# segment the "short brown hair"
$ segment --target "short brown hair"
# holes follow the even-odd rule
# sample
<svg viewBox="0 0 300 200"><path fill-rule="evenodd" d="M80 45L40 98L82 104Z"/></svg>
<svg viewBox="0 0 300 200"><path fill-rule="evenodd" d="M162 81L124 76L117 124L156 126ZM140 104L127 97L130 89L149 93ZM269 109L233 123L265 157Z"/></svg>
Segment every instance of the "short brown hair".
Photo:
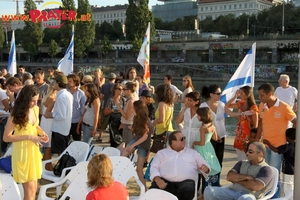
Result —
<svg viewBox="0 0 300 200"><path fill-rule="evenodd" d="M112 184L114 180L112 176L113 169L112 164L108 156L104 154L98 154L93 157L88 164L87 169L88 167L88 174L87 172L88 179L87 186L91 188L103 187L107 187L111 185Z"/></svg>
<svg viewBox="0 0 300 200"><path fill-rule="evenodd" d="M198 116L199 116L201 117L200 122L201 120L204 124L211 123L213 121L212 114L210 110L210 108L206 107L201 107L203 108L198 108L196 112Z"/></svg>
<svg viewBox="0 0 300 200"><path fill-rule="evenodd" d="M6 85L9 85L14 86L12 85L16 84L20 86L22 86L22 82L20 81L21 80L15 77L11 77L6 81Z"/></svg>
<svg viewBox="0 0 300 200"><path fill-rule="evenodd" d="M79 86L80 84L80 77L78 75L74 74L70 74L66 77L69 79L73 79L73 80L75 84L75 86Z"/></svg>

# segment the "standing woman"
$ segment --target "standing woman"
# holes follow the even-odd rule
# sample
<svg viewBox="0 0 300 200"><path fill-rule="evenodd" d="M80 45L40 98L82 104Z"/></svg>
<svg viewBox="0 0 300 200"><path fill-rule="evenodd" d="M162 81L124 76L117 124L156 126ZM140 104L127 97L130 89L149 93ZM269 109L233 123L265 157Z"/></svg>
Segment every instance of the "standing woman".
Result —
<svg viewBox="0 0 300 200"><path fill-rule="evenodd" d="M82 127L83 137L83 141L87 143L90 143L92 138L96 133L98 120L99 116L100 102L99 93L97 88L95 84L91 83L86 86L86 93L87 99L85 105L85 109L78 123L77 128L77 134L80 134L80 127Z"/></svg>
<svg viewBox="0 0 300 200"><path fill-rule="evenodd" d="M153 130L150 119L148 117L148 109L144 103L140 100L134 102L134 110L136 114L133 119L132 131L134 134L133 138L130 141L125 148L121 144L121 156L127 156L127 157L136 149L138 149L137 153L138 155L137 165L136 170L139 178L146 188L146 181L144 177L143 168L146 159L150 148L151 138L151 134Z"/></svg>
<svg viewBox="0 0 300 200"><path fill-rule="evenodd" d="M139 98L144 90L149 90L149 89L146 83L145 83L142 75L138 75L137 78L136 78L139 83L139 90L138 94L139 92Z"/></svg>
<svg viewBox="0 0 300 200"><path fill-rule="evenodd" d="M43 98L41 103L42 111L43 116L42 114L40 125L40 126L45 132L48 136L49 140L48 142L43 144L43 145L45 148L44 157L43 155L43 160L47 160L51 159L51 140L52 132L51 127L52 129L52 123L53 119L51 118L45 118L43 115L47 112L52 112L56 98L56 94L57 90L54 89L53 85L54 81L52 81L49 86L46 94ZM52 171L52 165L51 163L47 163L46 165L46 169Z"/></svg>
<svg viewBox="0 0 300 200"><path fill-rule="evenodd" d="M112 96L113 97L109 98L104 108L104 115L106 116L110 115L109 124L110 142L110 146L112 147L116 147L121 143L122 139L122 132L119 128L121 123L121 119L122 115L119 110L115 102L120 102L120 105L123 110L125 105L126 100L122 95L123 86L119 83L115 83L111 88Z"/></svg>
<svg viewBox="0 0 300 200"><path fill-rule="evenodd" d="M213 84L209 86L204 86L202 89L202 97L206 99L206 101L202 103L201 103L200 107L206 107L210 108L213 118L213 125L214 125L219 138L218 141L211 140L211 142L214 148L216 155L221 166L222 168L222 164L224 155L225 139L226 135L225 120L225 113L232 117L237 117L241 114L239 113L234 113L226 107L224 103L220 101L220 97L222 92L220 86L215 84ZM211 184L214 186L219 186L220 184L220 174L219 172L217 182Z"/></svg>
<svg viewBox="0 0 300 200"><path fill-rule="evenodd" d="M125 76L125 80L122 83L122 84L124 87L127 82L134 82L136 85L136 89L135 87L133 99L136 101L137 100L139 100L139 82L136 80L137 76L137 72L136 68L132 67L130 67L127 72Z"/></svg>
<svg viewBox="0 0 300 200"><path fill-rule="evenodd" d="M241 87L236 93L235 96L226 103L226 107L233 108L237 108L239 112L244 112L249 110L253 112L253 114L248 116L247 115L243 115L239 116L238 121L234 143L234 148L236 149L238 160L247 160L247 157L244 151L243 145L246 139L249 136L251 128L256 128L258 125L258 110L254 97L253 92L253 88L248 86L243 86L245 87ZM240 101L234 103L234 100L238 97L240 97Z"/></svg>
<svg viewBox="0 0 300 200"><path fill-rule="evenodd" d="M48 138L46 134L39 126L39 108L37 104L39 97L39 91L36 86L32 85L24 86L19 95L17 99L16 99L14 107L8 119L5 129L4 137L3 138L5 142L13 142L12 155L12 173L15 181L22 184L24 191L24 200L35 200L38 185L37 180L41 178L42 170L42 156L40 149L41 142L48 142Z"/></svg>
<svg viewBox="0 0 300 200"><path fill-rule="evenodd" d="M127 100L124 108L123 109L121 103L118 99L116 100L115 101L115 105L117 105L118 109L122 116L121 119L121 126L119 129L123 128L123 133L122 138L126 145L128 144L132 137L132 131L131 127L133 123L133 118L135 114L134 111L133 102L135 101L133 97L134 97L134 94L137 88L135 87L137 87L136 83L128 81L124 86L123 91L123 93Z"/></svg>
<svg viewBox="0 0 300 200"><path fill-rule="evenodd" d="M103 73L100 68L96 68L98 69L95 69L94 74L94 76L93 83L97 86L99 93L100 91L101 86L105 83L105 78L103 77Z"/></svg>
<svg viewBox="0 0 300 200"><path fill-rule="evenodd" d="M156 87L156 99L158 103L158 107L155 113L155 117L156 119L152 122L153 128L154 126L156 131L154 137L158 136L159 137L165 138L166 137L168 132L173 132L172 119L174 109L173 98L174 97L173 92L168 84L162 84ZM155 149L154 145L153 144L150 150L151 152L156 153L159 149Z"/></svg>
<svg viewBox="0 0 300 200"><path fill-rule="evenodd" d="M194 141L196 141L199 135L199 131L200 127L202 124L202 122L198 120L196 112L200 105L200 103L201 97L199 92L195 91L187 94L186 95L185 100L186 98L186 102L184 108L181 110L176 119L176 123L179 124L183 122L183 128L181 132L186 138L186 147L191 148Z"/></svg>
<svg viewBox="0 0 300 200"><path fill-rule="evenodd" d="M194 86L193 86L191 77L188 75L187 75L182 78L182 85L184 89L184 91L182 95L181 94L181 98L178 98L178 102L182 103L181 104L181 108L182 110L185 106L186 95L194 90Z"/></svg>

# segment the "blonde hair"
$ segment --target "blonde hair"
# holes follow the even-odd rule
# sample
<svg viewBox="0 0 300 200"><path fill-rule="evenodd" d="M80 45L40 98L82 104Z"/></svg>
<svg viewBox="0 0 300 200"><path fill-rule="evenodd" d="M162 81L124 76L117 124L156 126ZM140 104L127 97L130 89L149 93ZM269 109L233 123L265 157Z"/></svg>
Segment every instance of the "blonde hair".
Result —
<svg viewBox="0 0 300 200"><path fill-rule="evenodd" d="M99 72L102 77L103 73L101 69L99 68L97 68L93 71L95 72Z"/></svg>
<svg viewBox="0 0 300 200"><path fill-rule="evenodd" d="M42 104L44 104L49 96L52 94L53 94L54 90L54 86L53 88L54 84L54 82L55 81L51 80L46 94L43 98L42 100Z"/></svg>
<svg viewBox="0 0 300 200"><path fill-rule="evenodd" d="M88 164L87 169L88 167L88 174L87 172L88 179L87 186L91 188L104 187L108 187L112 184L114 180L112 176L113 169L112 164L108 156L104 154L98 154L92 158Z"/></svg>
<svg viewBox="0 0 300 200"><path fill-rule="evenodd" d="M92 82L93 80L92 76L88 75L86 75L83 77L83 81L87 81L87 80Z"/></svg>

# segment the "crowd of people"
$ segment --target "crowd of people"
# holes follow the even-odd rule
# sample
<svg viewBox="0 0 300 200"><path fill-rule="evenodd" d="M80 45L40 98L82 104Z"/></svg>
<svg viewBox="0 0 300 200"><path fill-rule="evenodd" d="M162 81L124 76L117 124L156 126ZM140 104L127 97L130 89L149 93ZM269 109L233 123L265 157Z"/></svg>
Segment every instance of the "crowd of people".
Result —
<svg viewBox="0 0 300 200"><path fill-rule="evenodd" d="M24 199L35 199L37 188L37 180L41 178L42 169L41 160L50 159L53 154L61 154L67 147L71 141L83 141L90 144L94 138L99 142L103 142L101 137L107 128L109 132L110 146L120 148L122 156L128 156L136 150L138 155L136 171L140 180L146 186L143 169L150 162L150 158L154 156L150 168L152 184L150 188L159 188L174 194L180 200L194 199L196 185L201 189L204 199L227 199L223 194L229 195L220 185L220 175L222 167L226 134L225 123L225 115L238 118L238 122L233 146L236 150L238 163L228 172L227 180L233 183L232 190L243 191L230 193L233 197L246 195L251 200L265 194L272 180L272 173L269 165L277 168L280 173L281 163L285 181L289 183L283 190L287 193L293 190L293 182L295 138L296 110L297 89L289 85L289 76L280 75L279 87L275 90L271 84L265 83L258 87L258 97L261 102L257 107L253 93L253 87L242 86L226 104L220 101L222 92L220 86L216 84L203 87L201 91L195 91L191 77L187 75L182 77L182 91L172 84L172 75L165 75L163 82L155 88L145 83L142 75L138 75L136 69L131 66L122 78L111 72L106 78L100 69L96 69L93 75L71 74L67 75L49 68L47 78L43 68L38 68L33 75L25 71L25 66L19 66L19 73L10 78L3 69L0 75L0 109L10 113L9 118L1 118L0 128L1 134L1 152L5 153L8 143L13 143L12 160L13 178L24 186ZM122 190L122 194L129 196L127 192L110 178L106 177L107 180L99 181L89 171L93 171L103 177L104 173L111 174L111 167L105 169L104 164L111 165L105 157L97 156L92 159L89 165L88 185L100 191L97 187L108 187L112 185ZM181 102L181 110L177 116L173 116L175 102ZM245 177L244 173L247 168L255 169ZM94 199L95 194L90 194L86 199ZM46 166L46 170L52 170L51 164ZM40 154L42 145L44 154Z"/></svg>

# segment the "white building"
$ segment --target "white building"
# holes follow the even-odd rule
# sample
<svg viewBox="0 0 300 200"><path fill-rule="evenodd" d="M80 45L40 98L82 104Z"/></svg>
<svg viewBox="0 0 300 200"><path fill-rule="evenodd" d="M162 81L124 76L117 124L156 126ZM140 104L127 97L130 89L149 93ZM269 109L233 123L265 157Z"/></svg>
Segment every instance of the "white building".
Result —
<svg viewBox="0 0 300 200"><path fill-rule="evenodd" d="M100 25L101 24L105 21L109 23L111 23L115 20L119 21L121 24L125 24L126 16L126 12L128 5L129 4L123 4L125 5L106 6L107 7L101 6L103 7L92 6L93 19L95 22L95 23Z"/></svg>
<svg viewBox="0 0 300 200"><path fill-rule="evenodd" d="M203 20L210 16L214 19L215 19L221 15L233 14L237 17L243 14L244 13L249 15L254 14L265 9L267 9L273 6L272 1L273 0L201 0L199 1L198 2L198 19Z"/></svg>

